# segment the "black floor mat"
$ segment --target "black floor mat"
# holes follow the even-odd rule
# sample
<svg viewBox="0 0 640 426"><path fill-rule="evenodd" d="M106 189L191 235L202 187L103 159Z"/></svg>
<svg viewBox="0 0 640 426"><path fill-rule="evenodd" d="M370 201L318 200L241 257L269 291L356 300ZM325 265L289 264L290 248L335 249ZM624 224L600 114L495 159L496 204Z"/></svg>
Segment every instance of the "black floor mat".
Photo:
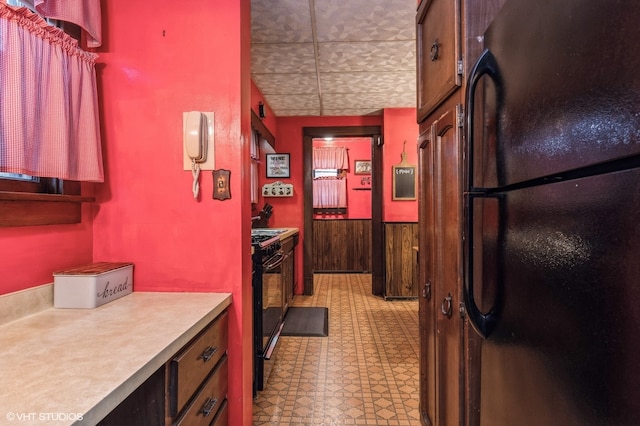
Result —
<svg viewBox="0 0 640 426"><path fill-rule="evenodd" d="M288 310L284 320L284 326L281 333L282 336L297 336L324 337L328 336L328 308L324 307L290 307Z"/></svg>

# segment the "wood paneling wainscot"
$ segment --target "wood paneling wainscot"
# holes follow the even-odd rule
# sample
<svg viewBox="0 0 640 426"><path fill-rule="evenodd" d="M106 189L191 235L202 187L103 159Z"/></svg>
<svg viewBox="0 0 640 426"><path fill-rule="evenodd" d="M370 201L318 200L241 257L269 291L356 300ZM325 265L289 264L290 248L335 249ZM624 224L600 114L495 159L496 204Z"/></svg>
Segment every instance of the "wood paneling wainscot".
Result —
<svg viewBox="0 0 640 426"><path fill-rule="evenodd" d="M371 229L371 219L340 219L336 220L313 220L313 266L314 272L369 272L372 268L371 259L372 255L371 244L372 240Z"/></svg>
<svg viewBox="0 0 640 426"><path fill-rule="evenodd" d="M384 228L385 230L385 259L386 264L385 293L385 298L416 298L418 295L418 283L413 281L415 277L416 257L414 247L418 246L418 235L419 223L386 223Z"/></svg>

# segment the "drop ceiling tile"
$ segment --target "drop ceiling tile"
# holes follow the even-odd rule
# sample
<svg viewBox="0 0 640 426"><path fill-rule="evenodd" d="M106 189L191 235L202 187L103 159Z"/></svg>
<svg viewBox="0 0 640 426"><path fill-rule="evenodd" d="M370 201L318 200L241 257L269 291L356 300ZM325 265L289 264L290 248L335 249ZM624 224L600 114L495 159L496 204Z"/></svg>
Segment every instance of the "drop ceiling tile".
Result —
<svg viewBox="0 0 640 426"><path fill-rule="evenodd" d="M416 84L416 77L415 72L409 71L403 72L392 72L344 73L321 73L320 78L321 89L324 95L331 94L358 93L362 96L367 96L368 94L401 93L412 93L415 102Z"/></svg>
<svg viewBox="0 0 640 426"><path fill-rule="evenodd" d="M315 0L315 13L317 24L317 34L319 42L334 41L410 40L415 39L415 17L417 6L416 0L363 0L356 1L334 0Z"/></svg>
<svg viewBox="0 0 640 426"><path fill-rule="evenodd" d="M294 109L292 110L282 109L273 112L279 117L296 116L320 116L320 109L318 108L316 109Z"/></svg>
<svg viewBox="0 0 640 426"><path fill-rule="evenodd" d="M335 108L345 109L357 109L368 108L377 109L390 108L415 107L415 94L405 93L394 94L390 96L388 93L383 93L379 94L368 94L364 96L361 94L323 94L323 105L326 105L327 110Z"/></svg>
<svg viewBox="0 0 640 426"><path fill-rule="evenodd" d="M265 96L265 98L273 110L277 112L277 109L320 109L320 102L317 94L299 95L277 95L273 95ZM276 104L276 108L271 106Z"/></svg>
<svg viewBox="0 0 640 426"><path fill-rule="evenodd" d="M279 74L270 74L254 73L252 77L255 83L260 89L263 95L280 94L278 95L295 94L317 94L318 90L317 77L315 73Z"/></svg>
<svg viewBox="0 0 640 426"><path fill-rule="evenodd" d="M279 44L253 44L251 48L252 72L257 73L314 73L316 69L314 48L312 43L281 43Z"/></svg>
<svg viewBox="0 0 640 426"><path fill-rule="evenodd" d="M395 71L404 70L415 71L416 66L415 49L415 40L405 40L403 41L385 41L349 43L341 42L320 43L318 47L320 64L319 65L320 72L359 71Z"/></svg>
<svg viewBox="0 0 640 426"><path fill-rule="evenodd" d="M308 42L313 42L312 34L311 19L308 1L294 0L251 0L251 15L252 43Z"/></svg>
<svg viewBox="0 0 640 426"><path fill-rule="evenodd" d="M276 116L327 116L380 114L381 109L395 107L415 107L415 26L416 0L251 0L252 32L252 77ZM317 23L316 33L318 37L318 64L312 41L313 22ZM318 86L316 70L320 73L320 92ZM310 3L315 6L313 15L309 9Z"/></svg>
<svg viewBox="0 0 640 426"><path fill-rule="evenodd" d="M376 116L382 115L383 109L367 108L363 108L361 109L325 109L322 115L325 116Z"/></svg>

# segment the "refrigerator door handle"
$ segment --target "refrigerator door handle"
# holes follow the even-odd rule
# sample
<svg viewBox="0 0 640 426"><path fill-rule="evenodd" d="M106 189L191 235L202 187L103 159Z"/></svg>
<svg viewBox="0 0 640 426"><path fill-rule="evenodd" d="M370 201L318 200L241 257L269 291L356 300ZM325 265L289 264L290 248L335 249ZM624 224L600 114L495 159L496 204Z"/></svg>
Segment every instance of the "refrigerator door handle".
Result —
<svg viewBox="0 0 640 426"><path fill-rule="evenodd" d="M468 319L476 331L486 339L496 327L498 320L499 301L501 296L499 288L493 306L487 313L483 313L477 306L474 291L473 277L474 271L474 236L473 203L475 198L490 197L491 191L481 188L476 188L473 181L474 171L474 143L475 91L481 79L485 75L492 79L495 86L498 105L502 97L502 80L495 56L486 48L472 68L467 84L465 106L466 115L465 126L465 168L464 183L465 195L464 199L465 229L464 254L464 277L463 294L467 310Z"/></svg>
<svg viewBox="0 0 640 426"><path fill-rule="evenodd" d="M474 263L475 259L474 252L475 245L474 236L474 200L478 199L497 198L500 204L501 195L497 194L480 194L468 193L464 195L465 221L464 256L463 295L466 307L467 315L469 321L473 327L482 337L487 338L494 330L498 324L502 305L502 296L503 290L501 285L496 285L494 296L491 307L486 313L480 310L476 302L474 286ZM495 269L494 274L499 274ZM484 286L483 281L479 285ZM496 280L500 278L496 275ZM498 207L498 216L500 210Z"/></svg>
<svg viewBox="0 0 640 426"><path fill-rule="evenodd" d="M466 164L465 180L464 185L468 193L473 190L473 167L474 143L473 139L474 135L475 97L475 90L481 78L485 75L489 76L495 84L498 101L502 98L502 81L496 59L488 49L485 49L477 60L472 69L467 83L466 98L465 102L466 106L465 134L466 148L465 156Z"/></svg>

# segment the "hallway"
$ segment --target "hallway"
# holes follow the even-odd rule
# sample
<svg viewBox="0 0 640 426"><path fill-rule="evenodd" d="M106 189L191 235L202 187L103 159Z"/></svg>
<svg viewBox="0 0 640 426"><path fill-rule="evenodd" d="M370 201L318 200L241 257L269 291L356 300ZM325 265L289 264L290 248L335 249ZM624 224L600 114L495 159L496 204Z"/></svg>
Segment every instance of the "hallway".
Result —
<svg viewBox="0 0 640 426"><path fill-rule="evenodd" d="M419 425L418 392L419 369L418 300L394 300L390 301L371 295L371 274L315 274L315 294L311 296L295 296L292 306L325 306L329 308L329 337L282 337L276 362L266 387L253 402L253 425Z"/></svg>

